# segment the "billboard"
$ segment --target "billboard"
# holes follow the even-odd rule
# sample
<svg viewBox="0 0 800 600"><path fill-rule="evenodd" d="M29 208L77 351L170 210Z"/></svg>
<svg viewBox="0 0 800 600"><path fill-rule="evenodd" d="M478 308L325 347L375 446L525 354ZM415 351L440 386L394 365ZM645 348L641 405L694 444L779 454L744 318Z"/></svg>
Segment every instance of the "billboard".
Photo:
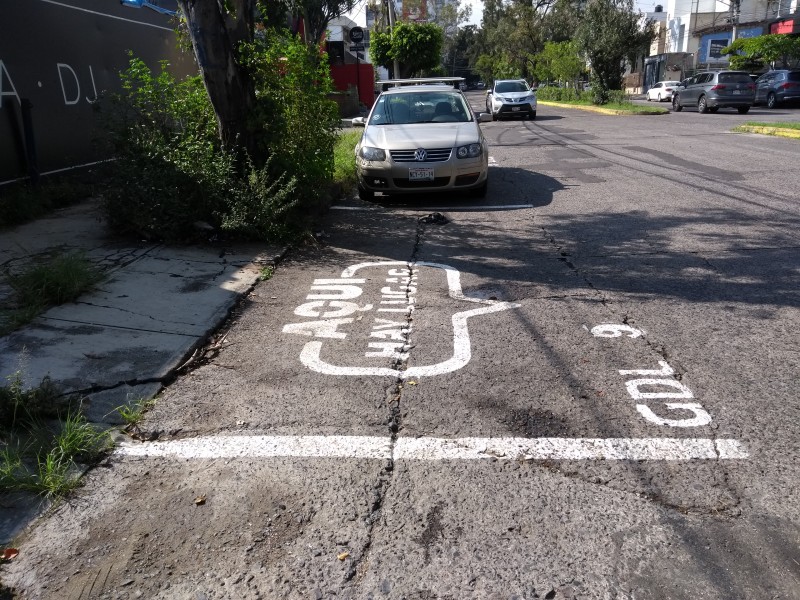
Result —
<svg viewBox="0 0 800 600"><path fill-rule="evenodd" d="M428 18L428 11L427 0L403 0L402 5L402 20L406 22L427 22Z"/></svg>
<svg viewBox="0 0 800 600"><path fill-rule="evenodd" d="M108 158L97 141L103 138L102 120L98 118L98 100L103 94L120 89L119 72L128 66L128 50L155 69L160 60L168 60L177 76L196 72L193 56L178 50L172 17L154 10L123 7L117 0L0 0L0 159L0 184L25 176L32 161L42 174L96 162ZM174 0L161 0L153 3L166 8L176 7Z"/></svg>

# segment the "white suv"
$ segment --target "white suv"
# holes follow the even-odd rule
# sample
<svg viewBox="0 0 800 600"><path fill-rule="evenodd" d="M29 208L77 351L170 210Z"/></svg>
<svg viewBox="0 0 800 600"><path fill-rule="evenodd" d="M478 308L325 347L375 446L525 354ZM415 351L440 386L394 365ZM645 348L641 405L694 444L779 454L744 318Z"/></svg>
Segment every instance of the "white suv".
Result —
<svg viewBox="0 0 800 600"><path fill-rule="evenodd" d="M532 119L536 119L537 103L535 92L528 85L524 79L517 79L513 80L496 80L486 96L486 111L492 115L493 121L501 117L518 115Z"/></svg>

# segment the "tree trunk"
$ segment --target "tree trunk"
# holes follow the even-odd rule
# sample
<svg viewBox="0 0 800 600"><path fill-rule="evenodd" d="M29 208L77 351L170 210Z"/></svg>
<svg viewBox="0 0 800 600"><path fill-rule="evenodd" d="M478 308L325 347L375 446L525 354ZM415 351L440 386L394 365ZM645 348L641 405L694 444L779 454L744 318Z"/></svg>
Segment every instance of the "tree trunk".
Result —
<svg viewBox="0 0 800 600"><path fill-rule="evenodd" d="M255 104L255 91L250 77L238 60L237 51L239 43L253 41L254 0L233 0L227 3L233 7L233 12L229 12L223 4L223 0L176 0L186 20L196 60L217 119L219 136L223 147L230 151L245 149L257 164L264 162L255 153L257 148L253 128L249 123L249 116Z"/></svg>

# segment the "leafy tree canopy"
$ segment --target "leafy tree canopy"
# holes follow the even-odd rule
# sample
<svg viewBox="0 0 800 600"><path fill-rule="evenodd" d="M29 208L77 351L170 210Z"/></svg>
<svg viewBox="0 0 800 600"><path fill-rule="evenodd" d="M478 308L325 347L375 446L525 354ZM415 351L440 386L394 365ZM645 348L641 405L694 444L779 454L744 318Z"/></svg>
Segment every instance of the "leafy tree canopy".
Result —
<svg viewBox="0 0 800 600"><path fill-rule="evenodd" d="M561 42L546 42L543 51L535 57L534 75L541 81L554 81L571 82L577 80L585 70L585 63L581 58L574 42L568 41Z"/></svg>
<svg viewBox="0 0 800 600"><path fill-rule="evenodd" d="M586 7L583 17L576 33L575 40L579 49L590 62L593 90L596 94L595 103L606 103L609 91L621 89L626 59L633 62L646 51L655 34L653 24L649 22L643 30L640 25L641 13L634 10L633 0L590 0Z"/></svg>
<svg viewBox="0 0 800 600"><path fill-rule="evenodd" d="M768 64L779 63L782 68L788 68L792 61L800 59L800 38L793 37L786 34L769 34L750 38L739 38L722 50L722 54L729 55L730 59L730 66L735 69L754 70L762 68Z"/></svg>
<svg viewBox="0 0 800 600"><path fill-rule="evenodd" d="M371 36L370 54L374 62L387 68L391 67L395 59L400 63L400 73L394 75L403 78L410 77L425 70L432 70L441 66L441 59L444 35L441 28L433 23L399 23L394 26L394 31L373 32Z"/></svg>

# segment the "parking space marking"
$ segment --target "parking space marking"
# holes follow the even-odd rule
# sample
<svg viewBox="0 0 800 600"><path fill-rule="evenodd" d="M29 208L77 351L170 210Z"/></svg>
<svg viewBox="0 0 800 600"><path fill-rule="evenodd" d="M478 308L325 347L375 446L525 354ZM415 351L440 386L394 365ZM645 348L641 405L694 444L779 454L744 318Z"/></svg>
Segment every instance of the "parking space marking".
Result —
<svg viewBox="0 0 800 600"><path fill-rule="evenodd" d="M255 435L190 438L180 440L122 444L116 451L117 455L132 457L156 457L188 459L247 458L353 458L406 460L410 461L502 459L507 460L627 460L667 461L748 459L749 454L740 442L732 439L688 438L433 438L398 438L393 446L390 436L271 436Z"/></svg>
<svg viewBox="0 0 800 600"><path fill-rule="evenodd" d="M295 309L295 315L319 320L290 323L283 326L282 333L318 338L304 344L299 357L302 364L311 370L325 375L348 376L388 376L402 379L441 375L461 369L471 360L471 345L468 327L468 318L518 308L520 304L465 296L462 290L459 271L448 265L430 262L379 261L355 264L345 268L338 279L315 279L305 303ZM408 343L412 325L407 319L413 313L416 302L418 272L422 268L431 268L444 274L448 289L448 296L453 300L483 305L481 307L455 312L451 318L453 333L452 356L434 364L399 368L368 365L334 365L322 359L323 348L345 338L349 334L346 329L353 326L358 318L371 317L374 324L368 339L369 351L364 354L364 358L390 358L403 363L407 362L412 346ZM381 283L380 294L370 298L372 302L361 305L349 301L357 299L362 295L366 279L353 277L357 272L376 268L381 276L371 281ZM373 338L384 340L377 343Z"/></svg>

